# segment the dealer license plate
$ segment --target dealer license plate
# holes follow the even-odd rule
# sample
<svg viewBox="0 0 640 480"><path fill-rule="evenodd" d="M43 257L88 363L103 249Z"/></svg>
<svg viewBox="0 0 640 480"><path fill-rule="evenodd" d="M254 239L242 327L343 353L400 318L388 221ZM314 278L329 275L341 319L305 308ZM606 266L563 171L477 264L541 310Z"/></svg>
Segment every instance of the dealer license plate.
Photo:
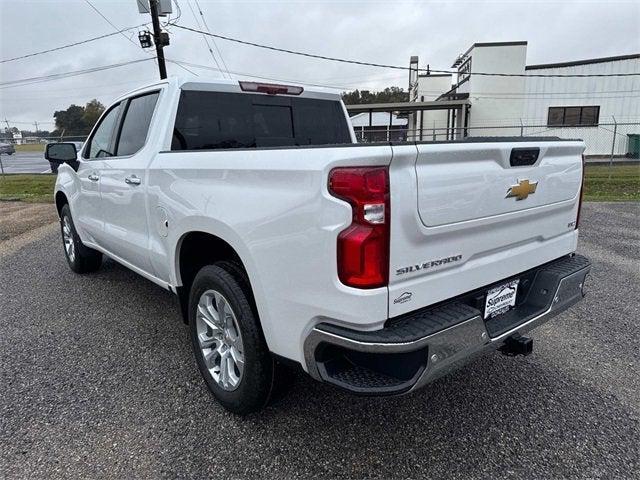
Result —
<svg viewBox="0 0 640 480"><path fill-rule="evenodd" d="M511 309L515 305L516 301L517 290L519 279L516 279L487 291L485 303L484 319L491 318L504 313Z"/></svg>

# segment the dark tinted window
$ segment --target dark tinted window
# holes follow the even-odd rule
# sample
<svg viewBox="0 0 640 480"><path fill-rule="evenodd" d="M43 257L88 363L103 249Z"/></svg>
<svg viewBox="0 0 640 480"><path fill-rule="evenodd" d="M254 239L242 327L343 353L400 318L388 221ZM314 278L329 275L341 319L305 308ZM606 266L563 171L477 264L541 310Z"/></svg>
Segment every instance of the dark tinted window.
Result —
<svg viewBox="0 0 640 480"><path fill-rule="evenodd" d="M564 117L564 107L550 107L548 115L548 126L562 125Z"/></svg>
<svg viewBox="0 0 640 480"><path fill-rule="evenodd" d="M597 125L599 118L599 106L591 106L589 107L582 107L581 118L581 125Z"/></svg>
<svg viewBox="0 0 640 480"><path fill-rule="evenodd" d="M290 139L294 138L294 134L292 112L292 108L287 105L269 105L253 104L253 119L254 131L257 143L264 139Z"/></svg>
<svg viewBox="0 0 640 480"><path fill-rule="evenodd" d="M566 107L564 114L564 125L580 125L580 107Z"/></svg>
<svg viewBox="0 0 640 480"><path fill-rule="evenodd" d="M350 143L349 131L340 102L292 97L196 91L182 91L176 119L172 143L172 150L185 150L265 147L269 146L316 145Z"/></svg>
<svg viewBox="0 0 640 480"><path fill-rule="evenodd" d="M596 125L598 124L599 116L599 106L593 106L575 107L549 107L548 114L548 126L573 126Z"/></svg>
<svg viewBox="0 0 640 480"><path fill-rule="evenodd" d="M92 137L90 138L88 147L84 151L84 158L98 158L102 157L113 156L112 150L114 141L116 123L119 117L120 109L120 104L116 104L102 117L98 126L95 130Z"/></svg>
<svg viewBox="0 0 640 480"><path fill-rule="evenodd" d="M158 92L152 93L137 97L131 99L126 110L117 146L116 155L121 156L131 155L140 150L145 143L149 128L150 123L159 94Z"/></svg>

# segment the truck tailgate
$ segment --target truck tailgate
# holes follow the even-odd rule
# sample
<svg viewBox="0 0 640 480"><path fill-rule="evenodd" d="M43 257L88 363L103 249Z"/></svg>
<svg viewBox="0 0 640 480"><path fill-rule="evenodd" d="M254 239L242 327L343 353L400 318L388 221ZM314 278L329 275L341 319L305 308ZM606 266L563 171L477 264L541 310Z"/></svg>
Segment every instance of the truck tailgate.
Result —
<svg viewBox="0 0 640 480"><path fill-rule="evenodd" d="M581 188L583 143L579 141L492 141L486 142L432 143L393 146L393 160L390 168L391 198L391 226L389 300L389 313L391 317L456 296L534 267L574 251L577 235L575 224Z"/></svg>

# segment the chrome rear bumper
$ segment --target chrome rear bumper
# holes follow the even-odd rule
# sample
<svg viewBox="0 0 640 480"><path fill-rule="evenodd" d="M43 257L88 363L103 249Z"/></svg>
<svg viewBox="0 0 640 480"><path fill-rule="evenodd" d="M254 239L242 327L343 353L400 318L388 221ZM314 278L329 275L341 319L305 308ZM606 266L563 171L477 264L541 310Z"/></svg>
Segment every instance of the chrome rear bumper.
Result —
<svg viewBox="0 0 640 480"><path fill-rule="evenodd" d="M469 305L469 294L437 308L421 310L405 316L398 321L391 320L385 329L373 332L360 332L329 324L319 324L309 333L304 345L307 368L312 377L355 393L369 395L388 395L405 393L417 389L454 370L483 353L501 347L509 337L523 334L547 321L583 298L585 279L590 270L590 262L584 257L576 255L563 258L527 273L531 279L531 285L518 305L509 312L495 319L485 321L480 310Z"/></svg>

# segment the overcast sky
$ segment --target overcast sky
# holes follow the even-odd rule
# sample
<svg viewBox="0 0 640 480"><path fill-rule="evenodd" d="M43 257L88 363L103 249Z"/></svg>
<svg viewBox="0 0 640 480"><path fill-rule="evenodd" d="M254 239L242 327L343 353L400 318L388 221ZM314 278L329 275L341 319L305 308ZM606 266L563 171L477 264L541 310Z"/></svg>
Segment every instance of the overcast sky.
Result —
<svg viewBox="0 0 640 480"><path fill-rule="evenodd" d="M198 0L211 32L258 43L371 62L408 65L410 55L419 55L421 67L430 64L432 68L449 69L456 56L475 42L528 40L527 64L556 62L640 52L640 2L538 1L467 2L335 1L232 1ZM0 121L6 119L21 129L34 129L28 124L38 120L41 129L53 129L53 111L67 108L72 103L83 105L94 97L107 104L118 95L157 78L157 68L152 60L96 73L12 88L0 87ZM0 0L0 59L7 59L113 32L114 28L83 0ZM408 73L384 69L343 64L294 56L218 40L217 45L229 71L289 80L332 85L342 89L365 88L374 89L392 85L407 88ZM137 32L127 32L133 43L118 35L60 51L0 64L0 83L21 79L107 65L148 57L138 45ZM202 37L198 34L171 28L171 46L165 49L167 58L216 67ZM149 21L148 16L139 14L134 0L90 0L93 5L117 27L124 28ZM197 28L202 22L194 0L177 0L183 12L178 24ZM221 77L218 72L189 67L201 77ZM168 64L169 75L186 74L179 66Z"/></svg>

